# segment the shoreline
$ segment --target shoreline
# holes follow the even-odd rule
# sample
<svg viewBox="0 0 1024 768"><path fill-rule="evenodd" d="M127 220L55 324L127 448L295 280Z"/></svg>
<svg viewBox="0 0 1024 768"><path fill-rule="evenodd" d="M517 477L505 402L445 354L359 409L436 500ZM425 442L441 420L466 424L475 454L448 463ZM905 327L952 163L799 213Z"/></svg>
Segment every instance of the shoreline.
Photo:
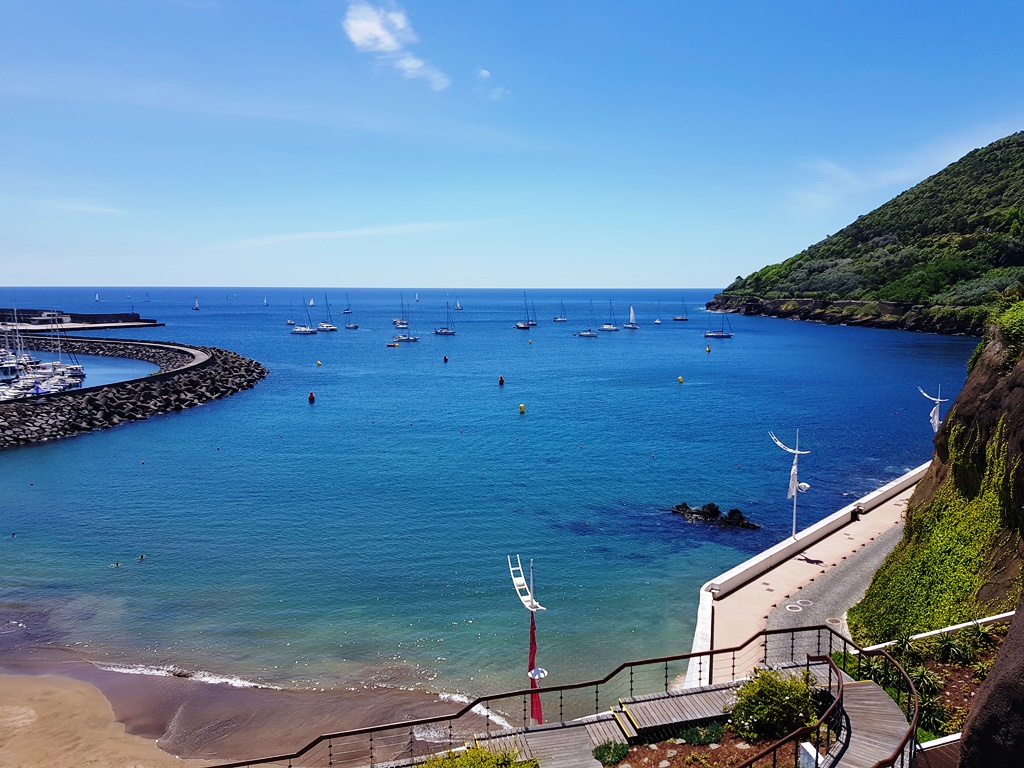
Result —
<svg viewBox="0 0 1024 768"><path fill-rule="evenodd" d="M323 734L385 723L446 714L462 707L459 697L400 688L374 687L319 690L294 690L257 686L245 687L180 677L110 671L67 653L42 653L35 657L0 661L0 764L31 768L35 766L150 766L181 765L182 759L196 766L294 753Z"/></svg>

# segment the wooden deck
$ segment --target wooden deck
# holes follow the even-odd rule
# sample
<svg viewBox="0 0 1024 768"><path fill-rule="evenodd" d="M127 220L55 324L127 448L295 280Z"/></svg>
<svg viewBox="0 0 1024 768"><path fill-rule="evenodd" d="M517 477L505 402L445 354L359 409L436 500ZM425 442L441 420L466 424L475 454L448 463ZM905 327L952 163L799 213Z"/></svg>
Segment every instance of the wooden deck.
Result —
<svg viewBox="0 0 1024 768"><path fill-rule="evenodd" d="M641 743L648 739L656 739L668 729L679 729L690 723L702 723L721 716L726 706L733 702L736 683L644 695L623 699L611 711L570 723L539 726L493 735L479 735L474 739L477 745L494 751L511 750L523 757L537 758L543 768L599 768L600 764L591 756L594 747L606 742ZM877 685L871 681L854 682L844 674L844 707L848 724L845 742L832 751L823 764L848 768L869 768L893 754L906 733L907 723L902 709ZM810 671L821 685L828 685L828 665L811 665Z"/></svg>

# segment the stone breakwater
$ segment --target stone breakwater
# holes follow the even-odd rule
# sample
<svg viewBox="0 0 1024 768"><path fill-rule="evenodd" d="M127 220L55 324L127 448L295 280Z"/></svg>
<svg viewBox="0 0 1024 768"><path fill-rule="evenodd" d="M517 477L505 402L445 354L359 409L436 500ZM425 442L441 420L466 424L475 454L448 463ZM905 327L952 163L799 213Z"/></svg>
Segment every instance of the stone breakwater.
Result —
<svg viewBox="0 0 1024 768"><path fill-rule="evenodd" d="M0 402L0 450L19 445L77 435L195 406L251 388L269 373L260 363L224 349L166 343L127 341L107 339L62 338L59 343L63 352L138 359L160 366L160 371L147 377L105 385ZM47 337L26 337L27 347L45 355L55 342Z"/></svg>

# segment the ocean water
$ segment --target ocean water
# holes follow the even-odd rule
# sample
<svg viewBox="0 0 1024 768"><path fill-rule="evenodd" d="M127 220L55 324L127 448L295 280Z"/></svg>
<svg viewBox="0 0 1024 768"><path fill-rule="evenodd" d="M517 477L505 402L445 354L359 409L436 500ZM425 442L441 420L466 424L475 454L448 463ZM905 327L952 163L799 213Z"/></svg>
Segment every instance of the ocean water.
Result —
<svg viewBox="0 0 1024 768"><path fill-rule="evenodd" d="M811 451L800 463L800 479L812 486L799 500L799 526L805 527L931 457L930 404L916 387L955 398L977 340L730 316L734 339L705 341L701 332L723 321L701 309L714 290L528 291L539 325L527 332L512 328L525 314L522 290L419 290L328 290L334 321L356 320L360 330L291 336L284 321L326 320L324 290L148 288L102 288L4 289L0 304L79 311L139 311L168 325L119 335L226 347L264 363L271 374L253 390L198 408L75 438L0 453L0 629L6 654L34 645L73 649L105 665L140 671L167 667L284 687L346 687L373 683L473 695L524 686L529 621L511 586L506 555L535 560L539 655L551 685L603 675L622 661L689 651L700 583L789 535L792 503L786 498L791 458L772 444L768 431ZM688 523L668 511L680 501L739 509L764 527L758 531L727 531ZM609 302L619 324L633 304L641 329L578 339L573 331L609 319ZM388 348L403 298L420 342ZM433 336L457 298L456 337ZM685 301L690 321L672 322ZM564 303L570 322L551 322Z"/></svg>

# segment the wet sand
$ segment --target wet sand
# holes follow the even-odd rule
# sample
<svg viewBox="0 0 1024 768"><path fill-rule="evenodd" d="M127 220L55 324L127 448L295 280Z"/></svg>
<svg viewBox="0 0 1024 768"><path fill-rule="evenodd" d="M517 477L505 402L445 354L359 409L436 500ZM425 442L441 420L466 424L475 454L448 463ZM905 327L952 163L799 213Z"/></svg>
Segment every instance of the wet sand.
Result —
<svg viewBox="0 0 1024 768"><path fill-rule="evenodd" d="M428 693L388 688L333 691L290 691L267 688L242 688L175 677L124 674L102 670L83 660L51 658L45 661L2 661L0 672L0 766L22 768L74 766L161 768L172 765L208 765L207 761L224 762L294 753L323 733L450 713L464 706Z"/></svg>

